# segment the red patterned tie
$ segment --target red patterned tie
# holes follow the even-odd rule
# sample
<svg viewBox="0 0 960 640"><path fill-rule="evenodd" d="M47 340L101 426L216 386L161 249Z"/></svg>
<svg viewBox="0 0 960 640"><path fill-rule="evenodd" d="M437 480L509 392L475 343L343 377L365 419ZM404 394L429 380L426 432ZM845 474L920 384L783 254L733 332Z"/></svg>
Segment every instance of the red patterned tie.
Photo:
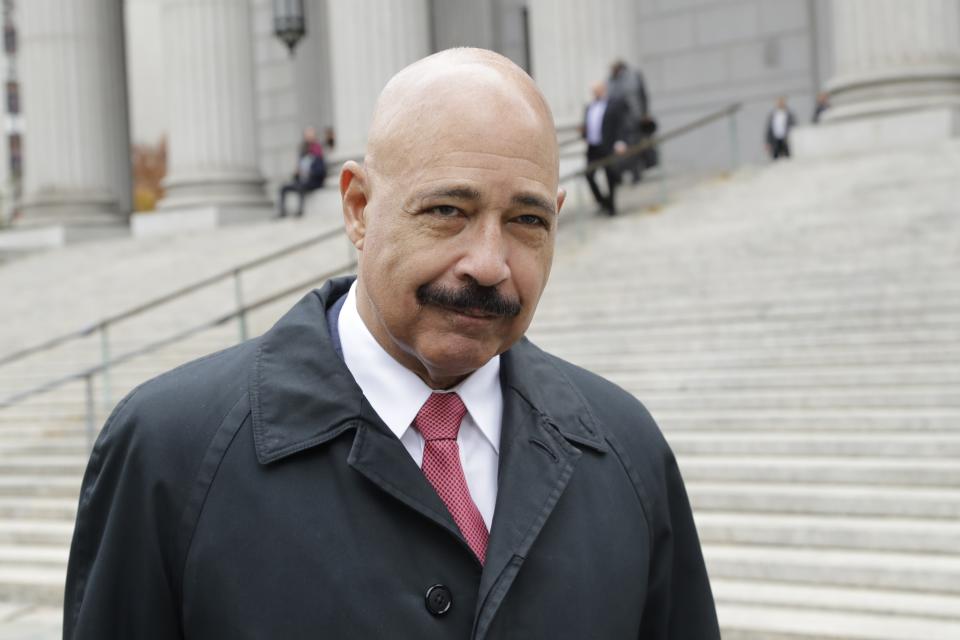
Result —
<svg viewBox="0 0 960 640"><path fill-rule="evenodd" d="M422 468L424 474L445 504L468 544L483 565L488 539L488 531L480 513L470 495L461 464L457 439L461 421L466 413L466 408L457 393L432 393L414 420L414 426L425 439Z"/></svg>

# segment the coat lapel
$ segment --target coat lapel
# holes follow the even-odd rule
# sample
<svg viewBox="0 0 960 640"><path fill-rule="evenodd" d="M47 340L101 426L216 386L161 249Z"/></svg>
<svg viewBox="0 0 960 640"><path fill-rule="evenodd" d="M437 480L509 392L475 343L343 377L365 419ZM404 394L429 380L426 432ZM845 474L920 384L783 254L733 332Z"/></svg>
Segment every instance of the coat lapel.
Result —
<svg viewBox="0 0 960 640"><path fill-rule="evenodd" d="M352 277L329 280L322 289L310 293L261 338L249 385L254 436L258 459L263 464L273 464L310 447L322 445L350 429L355 429L354 441L347 463L385 492L450 532L473 555L448 510L403 446L372 409L337 351L337 338L329 333L326 315L327 308L344 295L353 281Z"/></svg>
<svg viewBox="0 0 960 640"><path fill-rule="evenodd" d="M572 476L580 452L555 435L543 416L538 414L515 394L504 398L504 434L510 436L502 441L497 504L487 551L486 562L482 575L473 637L479 639L484 637L500 605L522 567L525 558Z"/></svg>
<svg viewBox="0 0 960 640"><path fill-rule="evenodd" d="M473 554L445 505L399 440L395 437L364 399L361 419L347 463L388 494L445 529L460 541L472 558Z"/></svg>
<svg viewBox="0 0 960 640"><path fill-rule="evenodd" d="M546 359L544 354L525 340L503 355L501 362L504 409L498 487L498 498L481 582L473 633L475 640L483 639L533 545L567 486L582 455L581 450L570 442L588 447L602 454L606 449L593 427L593 420L577 392ZM545 404L546 396L552 399L550 406Z"/></svg>

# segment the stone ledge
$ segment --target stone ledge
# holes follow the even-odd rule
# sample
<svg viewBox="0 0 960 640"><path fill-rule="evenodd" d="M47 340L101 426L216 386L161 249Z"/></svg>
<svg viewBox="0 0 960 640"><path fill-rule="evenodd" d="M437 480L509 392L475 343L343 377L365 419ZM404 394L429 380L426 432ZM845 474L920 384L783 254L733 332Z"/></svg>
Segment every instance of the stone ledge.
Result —
<svg viewBox="0 0 960 640"><path fill-rule="evenodd" d="M73 243L120 237L128 235L127 226L119 223L118 224L100 225L73 225L57 224L7 229L0 231L0 254L10 254L14 255L34 251L60 248Z"/></svg>
<svg viewBox="0 0 960 640"><path fill-rule="evenodd" d="M272 211L268 208L256 207L214 206L202 206L166 211L161 210L147 213L136 213L131 216L130 229L133 237L142 237L180 234L195 231L205 231L224 226L264 221L270 218Z"/></svg>
<svg viewBox="0 0 960 640"><path fill-rule="evenodd" d="M790 137L791 152L796 158L809 159L926 145L939 142L960 135L960 107L941 107L917 111L900 112L860 119L825 122L819 125L798 127L793 130Z"/></svg>

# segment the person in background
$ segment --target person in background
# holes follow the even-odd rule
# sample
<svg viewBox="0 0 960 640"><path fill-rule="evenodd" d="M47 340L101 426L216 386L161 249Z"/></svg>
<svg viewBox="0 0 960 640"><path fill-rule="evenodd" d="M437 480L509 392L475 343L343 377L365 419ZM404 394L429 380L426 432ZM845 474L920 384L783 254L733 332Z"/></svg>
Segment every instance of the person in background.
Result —
<svg viewBox="0 0 960 640"><path fill-rule="evenodd" d="M773 160L783 157L790 157L788 140L790 129L795 125L795 117L788 107L785 97L781 96L777 101L775 107L768 117L766 129L766 143L767 149Z"/></svg>
<svg viewBox="0 0 960 640"><path fill-rule="evenodd" d="M282 218L286 216L285 200L287 194L292 192L298 194L298 204L296 216L302 218L306 194L323 187L327 173L324 156L323 147L317 139L316 130L312 127L307 127L304 131L299 151L297 169L291 181L282 185L279 192L277 217Z"/></svg>
<svg viewBox="0 0 960 640"><path fill-rule="evenodd" d="M607 183L607 195L603 194L595 180L596 168L591 169L589 165L614 153L622 153L626 148L627 107L623 99L610 100L607 95L606 83L598 82L592 86L593 101L587 106L581 132L587 143L586 159L588 166L585 176L591 191L598 204L611 216L616 214L615 197L616 187L620 180L620 173L616 163L608 164L603 167Z"/></svg>
<svg viewBox="0 0 960 640"><path fill-rule="evenodd" d="M324 143L325 147L329 150L333 150L336 145L336 140L335 131L332 126L327 126L324 130Z"/></svg>
<svg viewBox="0 0 960 640"><path fill-rule="evenodd" d="M829 100L829 95L825 92L820 92L817 97L816 103L812 118L812 122L815 124L819 122L820 118L824 111L830 107Z"/></svg>
<svg viewBox="0 0 960 640"><path fill-rule="evenodd" d="M644 136L643 130L645 121L650 120L648 99L644 80L640 71L629 67L624 60L617 60L612 64L608 87L608 92L610 100L623 102L625 107L623 118L624 141L629 145L637 144ZM644 158L642 154L623 160L622 171L630 174L634 183L641 179L644 166Z"/></svg>

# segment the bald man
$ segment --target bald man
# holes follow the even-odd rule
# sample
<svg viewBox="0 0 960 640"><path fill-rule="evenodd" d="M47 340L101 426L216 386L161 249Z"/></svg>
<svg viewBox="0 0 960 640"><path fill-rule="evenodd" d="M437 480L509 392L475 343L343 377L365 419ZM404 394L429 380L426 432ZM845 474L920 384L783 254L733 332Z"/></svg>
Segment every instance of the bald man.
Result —
<svg viewBox="0 0 960 640"><path fill-rule="evenodd" d="M510 61L486 50L457 49L430 56L401 71L386 86L376 106L364 163L346 163L340 177L345 228L359 255L358 276L335 279L305 297L263 336L156 377L133 392L113 411L95 447L84 482L69 565L64 617L64 638L453 639L719 639L711 592L685 491L672 454L645 408L617 386L541 351L523 337L548 279L564 192L558 187L558 151L550 108L530 78Z"/></svg>

